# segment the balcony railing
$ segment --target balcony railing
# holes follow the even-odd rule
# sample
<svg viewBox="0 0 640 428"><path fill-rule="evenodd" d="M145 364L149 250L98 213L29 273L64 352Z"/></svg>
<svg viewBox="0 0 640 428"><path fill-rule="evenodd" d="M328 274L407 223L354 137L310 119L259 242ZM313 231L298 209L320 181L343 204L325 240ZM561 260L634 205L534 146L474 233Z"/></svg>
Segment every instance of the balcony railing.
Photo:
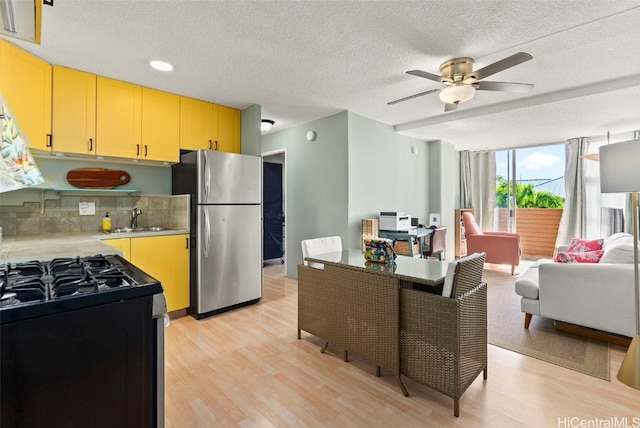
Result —
<svg viewBox="0 0 640 428"><path fill-rule="evenodd" d="M535 258L542 257L553 257L555 249L555 244L559 225L563 209L542 208L517 208L516 215L516 232L520 234L521 241L522 255ZM507 231L508 211L506 208L496 208L498 221L494 228L499 231Z"/></svg>

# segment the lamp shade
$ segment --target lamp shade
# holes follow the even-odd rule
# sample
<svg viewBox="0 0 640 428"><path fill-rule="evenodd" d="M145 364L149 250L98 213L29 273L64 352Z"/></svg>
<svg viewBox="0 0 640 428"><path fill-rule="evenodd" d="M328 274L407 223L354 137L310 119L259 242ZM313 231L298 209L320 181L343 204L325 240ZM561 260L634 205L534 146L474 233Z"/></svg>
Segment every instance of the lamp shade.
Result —
<svg viewBox="0 0 640 428"><path fill-rule="evenodd" d="M599 155L601 190L602 193L617 193L636 192L640 191L640 140L634 140L630 141L600 146Z"/></svg>
<svg viewBox="0 0 640 428"><path fill-rule="evenodd" d="M439 93L439 96L441 101L449 104L453 104L467 101L473 97L475 93L475 88L471 86L463 85L456 86L451 86L444 89Z"/></svg>

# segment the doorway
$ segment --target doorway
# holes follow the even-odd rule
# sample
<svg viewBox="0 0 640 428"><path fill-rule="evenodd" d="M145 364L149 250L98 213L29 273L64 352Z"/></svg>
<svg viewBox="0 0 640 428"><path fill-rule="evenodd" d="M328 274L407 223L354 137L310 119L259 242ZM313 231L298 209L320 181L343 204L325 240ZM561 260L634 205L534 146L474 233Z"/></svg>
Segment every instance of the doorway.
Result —
<svg viewBox="0 0 640 428"><path fill-rule="evenodd" d="M285 218L286 206L286 174L285 151L276 152L263 154L263 265L278 263L285 264L286 248Z"/></svg>

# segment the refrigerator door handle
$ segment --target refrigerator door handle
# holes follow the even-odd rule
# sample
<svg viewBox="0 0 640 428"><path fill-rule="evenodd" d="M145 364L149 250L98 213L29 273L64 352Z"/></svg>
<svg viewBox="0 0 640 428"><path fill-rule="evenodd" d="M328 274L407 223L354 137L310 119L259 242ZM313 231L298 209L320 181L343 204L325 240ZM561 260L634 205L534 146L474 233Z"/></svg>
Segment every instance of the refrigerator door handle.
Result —
<svg viewBox="0 0 640 428"><path fill-rule="evenodd" d="M205 155L203 158L203 164L205 173L204 176L204 201L208 201L209 197L210 182L211 178L211 173L209 168L208 167L207 157Z"/></svg>
<svg viewBox="0 0 640 428"><path fill-rule="evenodd" d="M205 258L208 258L209 251L210 245L211 234L210 221L209 214L207 210L204 210L205 230L204 229L205 234L204 253Z"/></svg>

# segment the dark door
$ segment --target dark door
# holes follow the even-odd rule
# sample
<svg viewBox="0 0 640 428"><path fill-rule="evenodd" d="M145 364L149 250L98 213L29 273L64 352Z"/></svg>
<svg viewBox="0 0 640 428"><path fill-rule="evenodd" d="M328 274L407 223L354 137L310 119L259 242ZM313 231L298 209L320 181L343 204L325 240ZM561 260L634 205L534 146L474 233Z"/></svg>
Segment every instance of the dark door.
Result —
<svg viewBox="0 0 640 428"><path fill-rule="evenodd" d="M282 192L282 164L265 162L263 164L263 214L264 218L263 233L263 259L266 260L283 257L283 232L284 218L282 204L283 197Z"/></svg>

